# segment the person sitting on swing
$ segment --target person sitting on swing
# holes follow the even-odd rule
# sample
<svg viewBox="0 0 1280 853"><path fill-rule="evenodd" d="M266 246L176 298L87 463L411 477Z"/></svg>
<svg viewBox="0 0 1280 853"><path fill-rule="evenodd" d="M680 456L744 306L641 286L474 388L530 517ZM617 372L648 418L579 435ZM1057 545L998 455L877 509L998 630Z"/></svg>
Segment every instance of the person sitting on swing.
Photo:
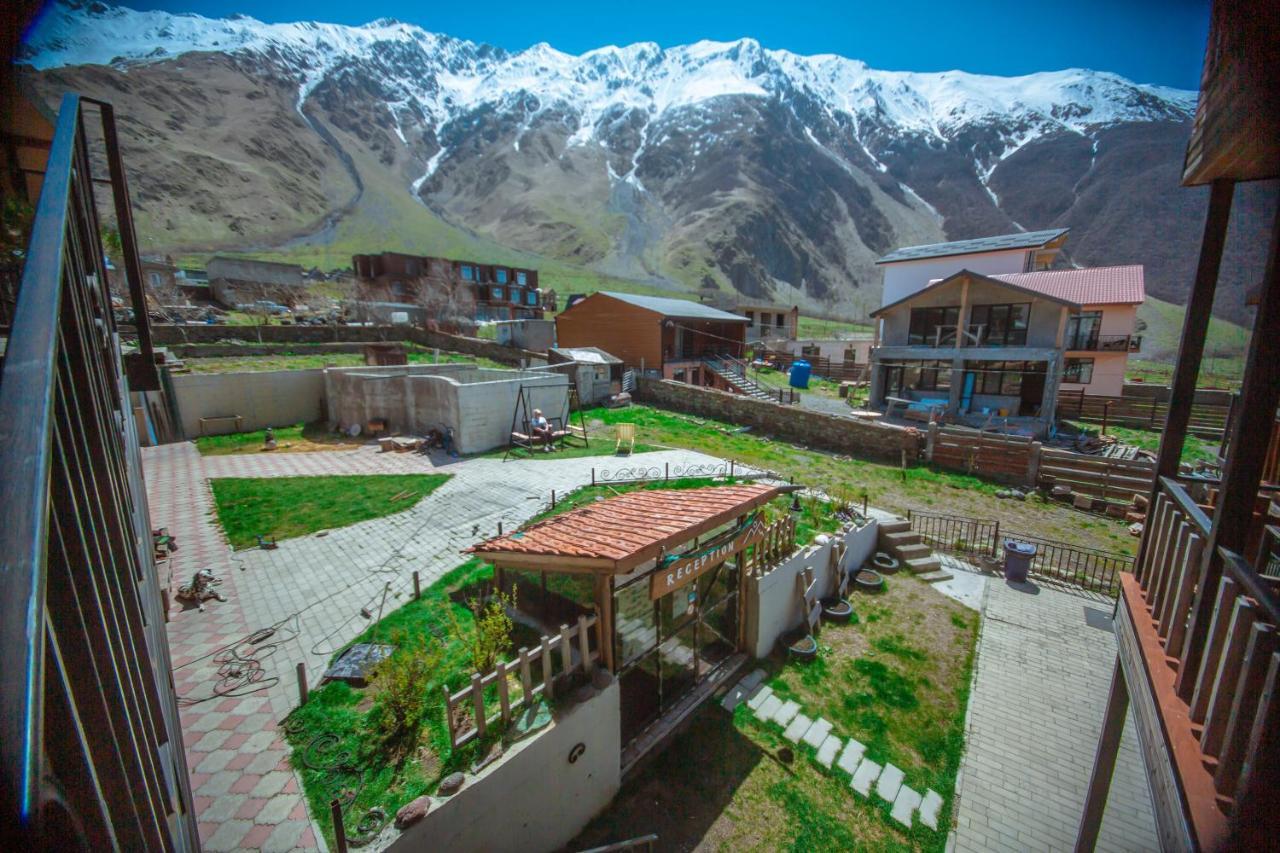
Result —
<svg viewBox="0 0 1280 853"><path fill-rule="evenodd" d="M546 452L552 452L553 433L549 422L540 409L534 409L531 424L531 432L533 437L543 443Z"/></svg>

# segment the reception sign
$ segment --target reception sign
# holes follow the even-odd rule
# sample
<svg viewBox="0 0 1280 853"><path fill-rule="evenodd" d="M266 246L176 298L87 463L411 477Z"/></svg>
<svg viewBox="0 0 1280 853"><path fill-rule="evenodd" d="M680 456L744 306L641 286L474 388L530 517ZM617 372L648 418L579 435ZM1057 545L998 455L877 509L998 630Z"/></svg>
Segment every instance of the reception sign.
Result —
<svg viewBox="0 0 1280 853"><path fill-rule="evenodd" d="M669 562L658 567L651 576L650 591L651 600L656 600L667 594L683 587L698 577L714 568L744 549L760 541L764 537L765 527L757 517L742 530L722 543L709 543L696 554L671 558Z"/></svg>

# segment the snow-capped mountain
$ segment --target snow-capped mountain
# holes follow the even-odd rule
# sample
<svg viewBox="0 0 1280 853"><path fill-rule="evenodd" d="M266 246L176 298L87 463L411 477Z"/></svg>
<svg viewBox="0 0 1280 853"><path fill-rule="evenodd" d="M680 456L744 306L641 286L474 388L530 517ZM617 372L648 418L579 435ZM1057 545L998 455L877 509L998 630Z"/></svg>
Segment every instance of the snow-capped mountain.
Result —
<svg viewBox="0 0 1280 853"><path fill-rule="evenodd" d="M876 302L875 257L900 244L1066 224L1076 229L1067 249L1080 260L1160 262L1133 254L1147 239L1140 221L1119 241L1114 226L1092 239L1093 223L1145 205L1164 207L1177 190L1177 167L1196 93L1134 83L1111 73L1073 69L1017 77L880 71L852 59L768 50L752 39L663 48L649 42L568 55L543 43L515 53L384 19L357 27L315 23L267 24L247 17L215 18L61 1L50 6L25 36L23 60L37 70L40 90L70 84L132 107L136 124L125 131L150 167L133 178L148 235L158 246L213 247L245 240L360 251L396 248L443 252L460 233L477 248L487 241L611 274L678 288L721 288L844 312ZM1191 223L1198 203L1185 197Z"/></svg>

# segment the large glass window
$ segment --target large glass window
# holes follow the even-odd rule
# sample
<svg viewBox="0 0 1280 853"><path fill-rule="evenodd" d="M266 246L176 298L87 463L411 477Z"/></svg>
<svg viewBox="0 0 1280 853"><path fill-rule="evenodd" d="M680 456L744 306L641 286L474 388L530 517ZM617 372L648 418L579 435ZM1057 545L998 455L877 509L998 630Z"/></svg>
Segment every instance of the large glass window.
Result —
<svg viewBox="0 0 1280 853"><path fill-rule="evenodd" d="M498 283L505 284L508 279L508 271L503 268L497 268L495 271L495 279Z"/></svg>
<svg viewBox="0 0 1280 853"><path fill-rule="evenodd" d="M941 306L936 307L913 308L911 312L908 343L912 345L954 345L956 328L959 320L959 306Z"/></svg>
<svg viewBox="0 0 1280 853"><path fill-rule="evenodd" d="M460 269L462 279L466 281L475 281L475 272L474 267L467 265L462 265Z"/></svg>
<svg viewBox="0 0 1280 853"><path fill-rule="evenodd" d="M1102 314L1099 310L1070 316L1067 322L1066 333L1065 350L1089 350L1096 349L1098 343Z"/></svg>
<svg viewBox="0 0 1280 853"><path fill-rule="evenodd" d="M527 274L522 271L517 271L516 276L516 283L521 286L527 285Z"/></svg>
<svg viewBox="0 0 1280 853"><path fill-rule="evenodd" d="M500 287L491 287L491 299L494 301L504 301L504 289Z"/></svg>
<svg viewBox="0 0 1280 853"><path fill-rule="evenodd" d="M968 329L971 335L976 336L983 345L992 346L1017 346L1026 344L1029 319L1030 303L999 305L976 305L971 308Z"/></svg>
<svg viewBox="0 0 1280 853"><path fill-rule="evenodd" d="M537 292L530 290L526 296L527 304L531 306L536 306L538 302Z"/></svg>
<svg viewBox="0 0 1280 853"><path fill-rule="evenodd" d="M971 361L966 363L966 370L975 374L974 392L978 394L1012 396L1020 396L1023 374L1031 369L1027 362L1015 361Z"/></svg>
<svg viewBox="0 0 1280 853"><path fill-rule="evenodd" d="M1091 358L1068 358L1065 362L1065 367L1063 381L1072 383L1087 384L1091 382L1095 359Z"/></svg>

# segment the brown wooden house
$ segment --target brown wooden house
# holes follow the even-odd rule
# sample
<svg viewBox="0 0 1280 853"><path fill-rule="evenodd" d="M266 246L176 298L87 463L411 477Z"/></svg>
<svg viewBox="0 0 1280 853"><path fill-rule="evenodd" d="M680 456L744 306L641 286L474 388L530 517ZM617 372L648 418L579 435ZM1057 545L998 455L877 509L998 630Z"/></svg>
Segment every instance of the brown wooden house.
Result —
<svg viewBox="0 0 1280 853"><path fill-rule="evenodd" d="M557 316L557 340L560 347L598 347L621 359L629 367L690 384L716 386L724 382L711 366L724 358L740 359L745 355L748 320L744 317L688 300L607 292L598 292L578 301Z"/></svg>
<svg viewBox="0 0 1280 853"><path fill-rule="evenodd" d="M1242 384L1220 477L1187 476L1179 468L1227 235L1235 183L1280 178L1280 3L1214 2L1199 102L1185 164L1183 185L1212 187L1194 286L1189 297L1147 519L1133 574L1123 572L1114 625L1118 654L1076 849L1092 850L1096 844L1126 717L1132 717L1150 786L1160 844L1164 850L1273 850L1280 827L1280 594L1272 569L1280 543L1280 502L1263 478L1280 390L1280 216L1272 230Z"/></svg>
<svg viewBox="0 0 1280 853"><path fill-rule="evenodd" d="M543 318L544 312L556 310L554 291L544 291L539 287L538 270L391 252L375 255L353 255L357 300L363 302L415 307L436 314L465 314L464 320L493 321Z"/></svg>

